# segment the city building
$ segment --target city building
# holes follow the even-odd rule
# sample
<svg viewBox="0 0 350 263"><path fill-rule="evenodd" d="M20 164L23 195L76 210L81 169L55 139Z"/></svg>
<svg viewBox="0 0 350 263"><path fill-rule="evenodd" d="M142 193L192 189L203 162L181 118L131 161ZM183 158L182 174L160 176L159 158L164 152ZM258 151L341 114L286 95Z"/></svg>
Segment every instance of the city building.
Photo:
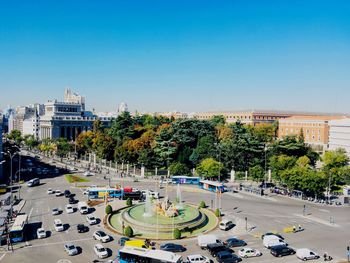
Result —
<svg viewBox="0 0 350 263"><path fill-rule="evenodd" d="M23 120L23 125L22 132L23 136L26 135L33 135L35 139L39 139L40 123L40 116L38 112L36 111L34 115L31 117Z"/></svg>
<svg viewBox="0 0 350 263"><path fill-rule="evenodd" d="M0 181L4 180L3 179L3 165L4 167L3 158L3 153L2 155L3 149L3 143L2 139L3 133L3 117L1 113L0 116Z"/></svg>
<svg viewBox="0 0 350 263"><path fill-rule="evenodd" d="M152 115L157 116L161 116L169 118L178 119L186 119L188 118L188 114L183 112L175 111L171 112L157 112Z"/></svg>
<svg viewBox="0 0 350 263"><path fill-rule="evenodd" d="M128 112L129 110L128 111L128 106L125 102L121 102L118 107L118 114L120 114L124 112Z"/></svg>
<svg viewBox="0 0 350 263"><path fill-rule="evenodd" d="M333 120L329 122L329 136L328 149L331 150L335 150L339 148L343 148L347 153L350 159L350 118L345 118L343 119L337 120Z"/></svg>
<svg viewBox="0 0 350 263"><path fill-rule="evenodd" d="M344 119L344 116L336 116L338 115L330 116L323 116L311 115L309 116L294 116L279 120L278 137L281 139L286 136L291 135L299 135L302 130L304 137L304 142L308 144L315 150L322 153L326 150L328 146L329 134L329 122L332 120Z"/></svg>
<svg viewBox="0 0 350 263"><path fill-rule="evenodd" d="M23 128L23 124L25 120L29 120L30 119L35 118L36 115L42 115L44 112L44 106L41 104L35 103L37 104L33 104L26 106L20 106L16 108L15 112L10 112L10 115L8 119L8 132L10 132L15 129L21 131L22 134L26 134ZM28 124L25 125L28 126ZM26 129L27 131L27 126Z"/></svg>

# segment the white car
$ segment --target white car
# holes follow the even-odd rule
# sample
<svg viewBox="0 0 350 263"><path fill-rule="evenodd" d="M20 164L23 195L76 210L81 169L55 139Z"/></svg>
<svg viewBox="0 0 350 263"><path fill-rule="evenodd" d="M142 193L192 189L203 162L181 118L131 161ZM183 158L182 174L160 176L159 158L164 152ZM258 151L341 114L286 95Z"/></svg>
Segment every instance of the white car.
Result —
<svg viewBox="0 0 350 263"><path fill-rule="evenodd" d="M96 218L92 215L88 215L87 214L86 219L90 226L91 225L97 224L97 218Z"/></svg>
<svg viewBox="0 0 350 263"><path fill-rule="evenodd" d="M104 243L110 241L110 236L108 235L104 232L99 230L100 231L95 231L93 235L93 238L96 240L100 241Z"/></svg>
<svg viewBox="0 0 350 263"><path fill-rule="evenodd" d="M108 257L108 251L100 244L95 244L94 247L94 251L96 255L100 258L104 258Z"/></svg>
<svg viewBox="0 0 350 263"><path fill-rule="evenodd" d="M262 254L259 250L247 247L243 248L238 251L238 255L242 258L255 257L261 256Z"/></svg>
<svg viewBox="0 0 350 263"><path fill-rule="evenodd" d="M307 248L296 249L296 256L300 259L304 261L313 259L317 259L321 257L318 254L311 250Z"/></svg>
<svg viewBox="0 0 350 263"><path fill-rule="evenodd" d="M72 205L66 205L66 209L65 207L66 211L67 214L74 213L74 209Z"/></svg>
<svg viewBox="0 0 350 263"><path fill-rule="evenodd" d="M64 244L64 248L68 255L71 256L76 255L78 254L78 250L77 250L76 246L70 243L66 244Z"/></svg>
<svg viewBox="0 0 350 263"><path fill-rule="evenodd" d="M94 176L94 173L89 171L86 171L86 173L85 171L83 175L87 177L90 176Z"/></svg>
<svg viewBox="0 0 350 263"><path fill-rule="evenodd" d="M63 193L59 190L55 190L55 196L58 196L56 197L63 195Z"/></svg>
<svg viewBox="0 0 350 263"><path fill-rule="evenodd" d="M46 232L43 228L39 228L38 230L37 228L37 237L38 239L45 238L47 237Z"/></svg>
<svg viewBox="0 0 350 263"><path fill-rule="evenodd" d="M209 258L199 254L194 254L196 255L191 255L187 256L187 262L192 263L209 263L213 261L209 259Z"/></svg>
<svg viewBox="0 0 350 263"><path fill-rule="evenodd" d="M52 210L52 215L59 215L61 211L60 210L59 208L55 208L53 209Z"/></svg>
<svg viewBox="0 0 350 263"><path fill-rule="evenodd" d="M50 187L47 191L47 194L53 194L54 192Z"/></svg>
<svg viewBox="0 0 350 263"><path fill-rule="evenodd" d="M60 219L55 219L54 222L54 227L57 232L59 232L64 231L64 227Z"/></svg>

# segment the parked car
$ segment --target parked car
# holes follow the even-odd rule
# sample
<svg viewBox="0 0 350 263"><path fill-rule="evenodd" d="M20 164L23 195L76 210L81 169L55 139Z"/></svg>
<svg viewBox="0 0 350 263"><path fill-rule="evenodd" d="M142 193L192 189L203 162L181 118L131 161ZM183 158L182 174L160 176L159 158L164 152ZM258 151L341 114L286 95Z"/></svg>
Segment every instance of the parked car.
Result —
<svg viewBox="0 0 350 263"><path fill-rule="evenodd" d="M100 241L104 243L110 241L110 239L111 239L109 235L108 236L105 232L98 230L100 231L95 231L93 235L93 238L96 240Z"/></svg>
<svg viewBox="0 0 350 263"><path fill-rule="evenodd" d="M78 233L84 233L89 231L89 227L88 227L83 224L79 224L78 223L77 228Z"/></svg>
<svg viewBox="0 0 350 263"><path fill-rule="evenodd" d="M212 256L215 257L216 257L216 256L219 252L226 251L232 253L233 251L232 249L228 248L224 245L221 243L212 243L214 244L209 244L207 245L207 249Z"/></svg>
<svg viewBox="0 0 350 263"><path fill-rule="evenodd" d="M67 214L74 213L74 209L72 205L66 205L66 212Z"/></svg>
<svg viewBox="0 0 350 263"><path fill-rule="evenodd" d="M75 201L74 197L69 197L69 201L68 199L69 204L75 204L76 203L76 199Z"/></svg>
<svg viewBox="0 0 350 263"><path fill-rule="evenodd" d="M270 252L273 256L278 257L286 256L291 255L296 253L295 250L285 245L276 245L278 246L273 246L270 248Z"/></svg>
<svg viewBox="0 0 350 263"><path fill-rule="evenodd" d="M224 243L226 246L231 247L238 247L245 246L248 244L245 241L237 238L231 238L227 239Z"/></svg>
<svg viewBox="0 0 350 263"><path fill-rule="evenodd" d="M300 259L304 261L313 259L317 259L321 257L318 254L311 250L307 248L301 248L296 250L296 256Z"/></svg>
<svg viewBox="0 0 350 263"><path fill-rule="evenodd" d="M47 236L46 231L42 228L38 228L40 229L37 229L37 238L39 239L48 237Z"/></svg>
<svg viewBox="0 0 350 263"><path fill-rule="evenodd" d="M93 215L88 215L87 214L86 219L89 224L89 225L93 225L99 223L97 221L97 217L96 219Z"/></svg>
<svg viewBox="0 0 350 263"><path fill-rule="evenodd" d="M263 255L262 254L259 250L247 247L243 248L238 251L238 255L242 258L243 256L243 258L256 257Z"/></svg>
<svg viewBox="0 0 350 263"><path fill-rule="evenodd" d="M162 244L160 247L161 250L172 252L183 252L187 249L181 245L173 243L165 243L167 244Z"/></svg>
<svg viewBox="0 0 350 263"><path fill-rule="evenodd" d="M64 248L68 255L71 256L78 254L78 250L77 250L76 246L71 243L67 243L69 244L64 244Z"/></svg>
<svg viewBox="0 0 350 263"><path fill-rule="evenodd" d="M93 249L94 249L95 254L99 257L97 258L104 258L108 257L108 252L106 248L105 248L100 244L95 244Z"/></svg>
<svg viewBox="0 0 350 263"><path fill-rule="evenodd" d="M50 188L48 189L47 190L47 194L53 194L55 192Z"/></svg>
<svg viewBox="0 0 350 263"><path fill-rule="evenodd" d="M209 259L209 258L199 254L194 254L196 255L191 255L187 256L187 262L190 263L213 263L213 260Z"/></svg>
<svg viewBox="0 0 350 263"><path fill-rule="evenodd" d="M222 251L217 254L216 258L219 263L236 263L242 261L242 259L236 255L227 251Z"/></svg>
<svg viewBox="0 0 350 263"><path fill-rule="evenodd" d="M71 196L71 192L69 190L65 190L64 192L64 196L67 198Z"/></svg>
<svg viewBox="0 0 350 263"><path fill-rule="evenodd" d="M283 240L284 240L284 237L281 235L277 233L268 232L264 234L260 237L263 239L264 239L265 236L267 236L271 235L276 236Z"/></svg>
<svg viewBox="0 0 350 263"><path fill-rule="evenodd" d="M218 238L216 235L210 234L206 234L208 235L199 235L197 238L198 246L202 249L206 249L209 244L217 243L222 244L222 243Z"/></svg>
<svg viewBox="0 0 350 263"><path fill-rule="evenodd" d="M273 246L284 245L288 245L288 244L284 242L285 241L276 236L272 235L268 235L263 238L263 245L267 248L269 248Z"/></svg>
<svg viewBox="0 0 350 263"><path fill-rule="evenodd" d="M55 190L55 196L59 197L60 196L62 195L61 191L59 190Z"/></svg>
<svg viewBox="0 0 350 263"><path fill-rule="evenodd" d="M221 221L219 225L219 228L222 230L226 231L234 227L236 225L230 220L225 219Z"/></svg>
<svg viewBox="0 0 350 263"><path fill-rule="evenodd" d="M55 219L54 222L54 227L57 232L59 232L64 231L64 227L60 219Z"/></svg>
<svg viewBox="0 0 350 263"><path fill-rule="evenodd" d="M59 215L61 212L62 211L58 208L53 208L52 211L52 215Z"/></svg>
<svg viewBox="0 0 350 263"><path fill-rule="evenodd" d="M130 241L130 238L126 237L122 237L118 240L118 244L121 246L124 246L126 241Z"/></svg>

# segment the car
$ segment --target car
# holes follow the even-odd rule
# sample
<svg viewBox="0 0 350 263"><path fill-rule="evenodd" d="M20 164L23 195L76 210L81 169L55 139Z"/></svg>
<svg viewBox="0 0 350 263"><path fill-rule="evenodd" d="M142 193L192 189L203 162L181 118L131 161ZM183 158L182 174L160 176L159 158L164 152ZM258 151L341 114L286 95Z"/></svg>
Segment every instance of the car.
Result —
<svg viewBox="0 0 350 263"><path fill-rule="evenodd" d="M47 190L47 194L53 194L55 192L50 188L48 189Z"/></svg>
<svg viewBox="0 0 350 263"><path fill-rule="evenodd" d="M185 260L189 263L213 263L213 260L209 259L209 258L199 254L193 254L195 255L191 255L187 256L187 260Z"/></svg>
<svg viewBox="0 0 350 263"><path fill-rule="evenodd" d="M238 251L238 255L242 258L257 257L262 255L262 254L259 250L247 247L243 248Z"/></svg>
<svg viewBox="0 0 350 263"><path fill-rule="evenodd" d="M68 255L71 256L76 255L78 254L78 250L75 245L74 245L71 243L66 243L68 244L64 244L64 248Z"/></svg>
<svg viewBox="0 0 350 263"><path fill-rule="evenodd" d="M224 244L229 247L238 247L245 246L248 244L245 241L234 237L232 238L230 238L225 241Z"/></svg>
<svg viewBox="0 0 350 263"><path fill-rule="evenodd" d="M58 208L53 208L52 211L52 215L59 215L61 212L62 211Z"/></svg>
<svg viewBox="0 0 350 263"><path fill-rule="evenodd" d="M181 245L173 243L165 243L167 244L162 244L160 247L161 250L172 252L183 252L187 249Z"/></svg>
<svg viewBox="0 0 350 263"><path fill-rule="evenodd" d="M64 196L67 198L71 196L71 192L69 190L65 190L64 192Z"/></svg>
<svg viewBox="0 0 350 263"><path fill-rule="evenodd" d="M55 219L54 222L54 227L57 232L65 231L64 230L64 226L61 221L60 219Z"/></svg>
<svg viewBox="0 0 350 263"><path fill-rule="evenodd" d="M94 173L90 171L86 171L86 173L85 171L83 175L87 177L90 176L94 176Z"/></svg>
<svg viewBox="0 0 350 263"><path fill-rule="evenodd" d="M46 231L42 228L38 228L40 229L37 229L37 238L39 239L48 237L47 236Z"/></svg>
<svg viewBox="0 0 350 263"><path fill-rule="evenodd" d="M233 250L225 246L224 244L220 243L212 243L207 245L207 249L212 256L215 257L216 257L216 256L219 252L226 251L232 253L233 251Z"/></svg>
<svg viewBox="0 0 350 263"><path fill-rule="evenodd" d="M304 261L313 259L317 259L321 257L318 254L311 250L307 248L301 248L296 250L296 254L297 258L298 258Z"/></svg>
<svg viewBox="0 0 350 263"><path fill-rule="evenodd" d="M83 191L83 193L84 195L88 195L89 194L89 190L87 189Z"/></svg>
<svg viewBox="0 0 350 263"><path fill-rule="evenodd" d="M264 234L260 237L263 239L264 239L265 236L270 236L271 235L276 236L283 240L284 240L284 237L281 235L277 233L268 232Z"/></svg>
<svg viewBox="0 0 350 263"><path fill-rule="evenodd" d="M72 205L66 205L66 212L67 214L74 213L74 209Z"/></svg>
<svg viewBox="0 0 350 263"><path fill-rule="evenodd" d="M296 253L297 252L293 249L285 245L276 245L278 246L273 246L270 248L270 252L273 256L278 257L286 256L291 255Z"/></svg>
<svg viewBox="0 0 350 263"><path fill-rule="evenodd" d="M100 244L95 244L93 249L94 249L95 254L99 257L97 258L104 258L108 257L108 252L106 248L105 248Z"/></svg>
<svg viewBox="0 0 350 263"><path fill-rule="evenodd" d="M76 199L75 201L74 197L69 197L69 201L68 199L69 204L75 204L76 203Z"/></svg>
<svg viewBox="0 0 350 263"><path fill-rule="evenodd" d="M219 223L219 228L222 230L226 231L234 227L236 225L230 220L225 219L223 220Z"/></svg>
<svg viewBox="0 0 350 263"><path fill-rule="evenodd" d="M55 190L55 196L59 197L60 196L62 195L62 192L59 190Z"/></svg>
<svg viewBox="0 0 350 263"><path fill-rule="evenodd" d="M126 237L122 237L118 240L118 244L121 246L125 246L124 245L126 241L130 241L130 238Z"/></svg>
<svg viewBox="0 0 350 263"><path fill-rule="evenodd" d="M288 245L285 241L276 236L272 235L268 235L263 238L263 245L267 248L269 248L273 246L282 245Z"/></svg>
<svg viewBox="0 0 350 263"><path fill-rule="evenodd" d="M105 233L105 232L98 230L99 231L95 231L93 235L93 238L96 240L100 241L104 243L109 241L111 240L110 236Z"/></svg>
<svg viewBox="0 0 350 263"><path fill-rule="evenodd" d="M84 233L89 231L89 227L88 227L83 224L79 224L78 223L77 228L78 233Z"/></svg>
<svg viewBox="0 0 350 263"><path fill-rule="evenodd" d="M227 251L222 251L217 254L216 258L219 263L234 263L242 261L242 259L236 255Z"/></svg>
<svg viewBox="0 0 350 263"><path fill-rule="evenodd" d="M99 223L97 221L97 217L96 219L93 215L88 215L87 214L86 219L89 224L89 225L93 225Z"/></svg>

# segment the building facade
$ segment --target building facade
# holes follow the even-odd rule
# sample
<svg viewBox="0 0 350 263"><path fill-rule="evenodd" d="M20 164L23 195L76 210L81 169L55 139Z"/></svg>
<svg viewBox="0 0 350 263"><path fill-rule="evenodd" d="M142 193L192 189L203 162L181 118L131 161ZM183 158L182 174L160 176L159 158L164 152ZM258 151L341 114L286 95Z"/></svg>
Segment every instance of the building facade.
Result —
<svg viewBox="0 0 350 263"><path fill-rule="evenodd" d="M3 149L3 117L1 113L0 118L0 180L3 180L3 169L4 163L2 162L3 160L3 153L2 155Z"/></svg>
<svg viewBox="0 0 350 263"><path fill-rule="evenodd" d="M350 118L344 118L346 119L334 120L330 121L329 126L330 126L329 131L329 138L328 149L331 150L335 150L339 148L343 148L347 153L350 159Z"/></svg>
<svg viewBox="0 0 350 263"><path fill-rule="evenodd" d="M288 118L282 119L279 122L278 137L281 139L286 136L290 135L294 135L298 136L302 130L304 138L304 142L310 145L314 149L322 154L328 148L329 132L329 121L334 120L343 119L343 116L293 116Z"/></svg>

